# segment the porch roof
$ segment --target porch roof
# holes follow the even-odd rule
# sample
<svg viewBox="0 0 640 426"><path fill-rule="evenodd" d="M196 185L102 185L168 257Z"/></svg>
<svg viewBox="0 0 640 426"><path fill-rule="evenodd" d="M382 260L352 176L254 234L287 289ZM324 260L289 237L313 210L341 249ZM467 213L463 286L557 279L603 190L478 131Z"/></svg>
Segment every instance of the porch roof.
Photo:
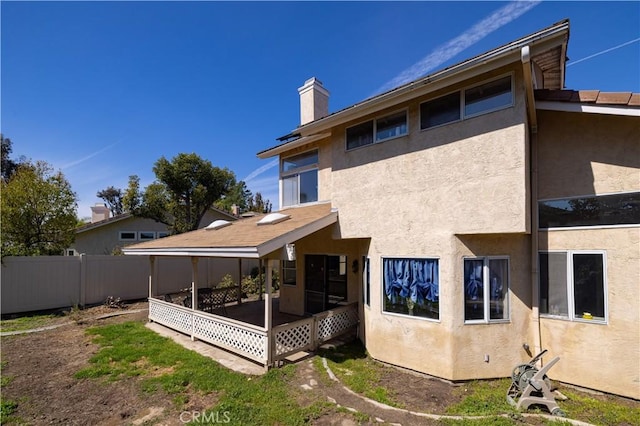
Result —
<svg viewBox="0 0 640 426"><path fill-rule="evenodd" d="M232 222L226 226L215 229L202 229L150 241L125 247L123 251L125 255L189 256L208 257L260 258L286 245L337 222L338 215L337 210L331 208L331 203L320 203L308 206L285 209L276 212L285 216L286 220L277 219L268 224L257 224L268 214L261 214Z"/></svg>

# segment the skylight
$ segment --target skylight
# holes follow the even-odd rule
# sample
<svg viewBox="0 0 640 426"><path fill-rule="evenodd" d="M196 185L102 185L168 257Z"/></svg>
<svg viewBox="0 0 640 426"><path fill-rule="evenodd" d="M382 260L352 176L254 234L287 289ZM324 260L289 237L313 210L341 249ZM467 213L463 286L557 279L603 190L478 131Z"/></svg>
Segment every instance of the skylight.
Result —
<svg viewBox="0 0 640 426"><path fill-rule="evenodd" d="M222 220L216 220L210 224L204 229L208 230L217 230L232 224L230 221Z"/></svg>
<svg viewBox="0 0 640 426"><path fill-rule="evenodd" d="M266 225L279 223L286 220L290 218L290 215L286 215L281 213L270 213L259 221L258 220L257 225Z"/></svg>

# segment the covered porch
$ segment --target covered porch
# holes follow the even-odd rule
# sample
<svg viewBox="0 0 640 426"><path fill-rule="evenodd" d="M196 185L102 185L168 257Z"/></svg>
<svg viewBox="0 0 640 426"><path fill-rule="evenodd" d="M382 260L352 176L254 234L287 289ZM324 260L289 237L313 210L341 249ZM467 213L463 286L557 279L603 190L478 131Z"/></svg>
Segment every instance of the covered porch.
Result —
<svg viewBox="0 0 640 426"><path fill-rule="evenodd" d="M148 255L150 264L149 285L149 320L189 336L193 340L201 340L270 368L294 353L313 350L326 341L358 328L358 302L344 300L321 312L311 313L294 313L281 311L279 294L275 292L272 280L274 270L283 279L283 261L296 261L292 244L300 239L334 224L337 220L337 212L331 210L329 205L317 205L215 225L204 229L131 246L123 251L128 255ZM237 258L240 272L242 259L257 259L263 273L261 300L243 300L240 273L237 286L214 289L210 284L201 285L197 262L204 257ZM158 256L180 256L190 258L192 265L191 287L177 290L158 285L157 269L154 265Z"/></svg>

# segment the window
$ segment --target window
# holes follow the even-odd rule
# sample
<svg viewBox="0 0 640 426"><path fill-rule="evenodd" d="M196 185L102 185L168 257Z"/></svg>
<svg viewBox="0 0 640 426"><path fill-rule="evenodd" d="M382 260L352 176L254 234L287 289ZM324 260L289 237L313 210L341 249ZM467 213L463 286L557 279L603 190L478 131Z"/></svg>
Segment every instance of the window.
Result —
<svg viewBox="0 0 640 426"><path fill-rule="evenodd" d="M119 234L119 240L122 241L136 241L137 239L137 233L134 231L120 231Z"/></svg>
<svg viewBox="0 0 640 426"><path fill-rule="evenodd" d="M155 239L155 232L151 231L140 231L139 233L139 237L138 237L140 241L146 241Z"/></svg>
<svg viewBox="0 0 640 426"><path fill-rule="evenodd" d="M363 264L363 302L367 305L365 306L370 306L370 262L368 257L364 256L362 257Z"/></svg>
<svg viewBox="0 0 640 426"><path fill-rule="evenodd" d="M640 224L640 192L627 193L607 195L548 200L539 202L539 228L545 228L591 226L628 225Z"/></svg>
<svg viewBox="0 0 640 426"><path fill-rule="evenodd" d="M362 146L380 142L408 134L407 119L407 115L406 111L401 111L378 119L365 122L349 128L346 130L347 150L354 149Z"/></svg>
<svg viewBox="0 0 640 426"><path fill-rule="evenodd" d="M513 105L512 77L510 75L505 77L466 89L462 92L458 91L420 104L420 126L422 130L461 120L462 119L508 107Z"/></svg>
<svg viewBox="0 0 640 426"><path fill-rule="evenodd" d="M465 311L465 322L480 322L484 323L509 319L509 302L508 298L509 286L509 263L507 258L496 258L485 257L483 258L464 259L464 289Z"/></svg>
<svg viewBox="0 0 640 426"><path fill-rule="evenodd" d="M566 252L539 252L540 312L551 316L565 317L571 320L578 319L601 321L606 321L606 281L605 252L568 251Z"/></svg>
<svg viewBox="0 0 640 426"><path fill-rule="evenodd" d="M460 99L460 92L456 92L449 95L444 96L420 105L421 129L425 129L460 120L461 116Z"/></svg>
<svg viewBox="0 0 640 426"><path fill-rule="evenodd" d="M160 231L158 232L157 233L157 238L163 238L169 236L169 232L164 231Z"/></svg>
<svg viewBox="0 0 640 426"><path fill-rule="evenodd" d="M289 206L318 201L318 151L312 151L283 159L281 167L282 193L283 206Z"/></svg>
<svg viewBox="0 0 640 426"><path fill-rule="evenodd" d="M285 285L296 286L296 261L284 260L282 262L282 283Z"/></svg>
<svg viewBox="0 0 640 426"><path fill-rule="evenodd" d="M433 319L439 319L439 272L438 259L388 258L383 258L383 311L388 312Z"/></svg>
<svg viewBox="0 0 640 426"><path fill-rule="evenodd" d="M513 105L513 100L511 82L511 75L494 81L490 82L465 90L465 97L464 111L465 117L485 113Z"/></svg>

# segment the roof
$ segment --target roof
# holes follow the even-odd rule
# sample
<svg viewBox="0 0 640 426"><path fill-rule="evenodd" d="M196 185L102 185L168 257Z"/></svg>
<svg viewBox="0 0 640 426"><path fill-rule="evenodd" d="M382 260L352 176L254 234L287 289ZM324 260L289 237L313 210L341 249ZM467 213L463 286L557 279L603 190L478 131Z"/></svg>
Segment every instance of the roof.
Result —
<svg viewBox="0 0 640 426"><path fill-rule="evenodd" d="M539 31L474 57L365 100L316 120L298 127L289 134L277 139L284 142L262 151L258 152L257 156L264 159L277 155L285 151L327 136L327 130L331 127L346 122L387 107L390 103L395 104L435 91L460 81L463 74L469 79L471 72L478 73L497 68L507 63L521 60L521 50L528 46L531 51L531 61L536 64L542 75L543 84L545 89L560 89L564 88L566 55L569 33L569 20L565 19Z"/></svg>
<svg viewBox="0 0 640 426"><path fill-rule="evenodd" d="M245 258L259 258L281 248L286 244L294 242L310 234L337 222L337 211L332 209L330 203L323 203L286 209L270 215L264 214L235 221L226 226L216 229L202 229L129 246L123 249L124 254L129 255L190 256L228 257ZM285 220L275 221L271 224L258 225L259 221L266 217L282 217L277 214L290 216Z"/></svg>
<svg viewBox="0 0 640 426"><path fill-rule="evenodd" d="M80 233L84 232L100 227L127 219L135 217L130 213L124 213L99 221L85 224L76 228L76 233ZM225 211L212 206L210 209L222 215L227 216L231 220L236 220L237 218L231 214Z"/></svg>
<svg viewBox="0 0 640 426"><path fill-rule="evenodd" d="M575 103L583 103L604 105L640 106L640 93L626 92L603 92L596 90L555 90L542 89L534 91L536 101L553 101Z"/></svg>
<svg viewBox="0 0 640 426"><path fill-rule="evenodd" d="M596 90L583 90L579 91L571 90L534 90L535 104L536 110L544 110L568 112L590 113L640 117L640 93L624 92L603 92Z"/></svg>

